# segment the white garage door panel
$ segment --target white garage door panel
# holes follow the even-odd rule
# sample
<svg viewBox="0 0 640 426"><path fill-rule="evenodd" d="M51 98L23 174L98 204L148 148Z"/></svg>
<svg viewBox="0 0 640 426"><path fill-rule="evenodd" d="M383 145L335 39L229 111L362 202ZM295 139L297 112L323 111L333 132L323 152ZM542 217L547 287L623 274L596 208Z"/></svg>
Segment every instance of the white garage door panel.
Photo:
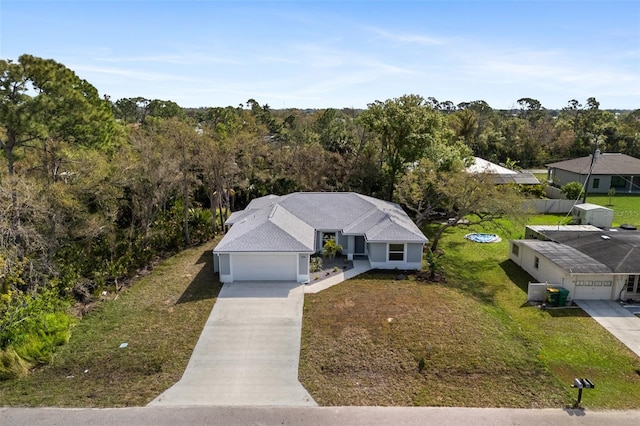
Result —
<svg viewBox="0 0 640 426"><path fill-rule="evenodd" d="M574 299L595 300L607 300L611 299L612 295L612 286L575 286L574 294L569 296Z"/></svg>
<svg viewBox="0 0 640 426"><path fill-rule="evenodd" d="M255 254L257 255L234 255L232 260L234 281L261 281L265 280L270 281L278 280L287 281L297 281L297 254L287 255Z"/></svg>

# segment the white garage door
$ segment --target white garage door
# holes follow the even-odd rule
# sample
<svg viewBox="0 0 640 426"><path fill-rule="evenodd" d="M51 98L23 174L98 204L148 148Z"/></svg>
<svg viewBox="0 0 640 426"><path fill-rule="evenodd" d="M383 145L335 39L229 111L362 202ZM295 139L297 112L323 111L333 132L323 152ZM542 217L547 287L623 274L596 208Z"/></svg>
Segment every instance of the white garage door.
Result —
<svg viewBox="0 0 640 426"><path fill-rule="evenodd" d="M235 281L297 281L297 254L233 254L232 259L233 277Z"/></svg>
<svg viewBox="0 0 640 426"><path fill-rule="evenodd" d="M574 294L570 296L574 299L593 300L608 300L612 299L612 280L606 281L576 281L574 288Z"/></svg>

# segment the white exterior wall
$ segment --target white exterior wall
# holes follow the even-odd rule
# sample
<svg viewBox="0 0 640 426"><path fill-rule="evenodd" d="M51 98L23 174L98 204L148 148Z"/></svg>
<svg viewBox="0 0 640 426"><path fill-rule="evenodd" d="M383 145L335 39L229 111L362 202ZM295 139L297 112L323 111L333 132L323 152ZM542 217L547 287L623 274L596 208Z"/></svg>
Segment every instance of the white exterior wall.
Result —
<svg viewBox="0 0 640 426"><path fill-rule="evenodd" d="M624 285L624 277L612 274L572 274L538 253L531 248L521 244L517 241L511 241L509 255L511 260L517 264L534 278L538 282L553 285L562 286L570 292L567 300L578 299L607 300L617 300L620 292ZM578 282L601 283L608 281L612 282L612 286L602 285L575 285ZM519 249L518 255L514 254L512 248L514 244L518 245ZM538 268L535 268L535 258L538 257Z"/></svg>
<svg viewBox="0 0 640 426"><path fill-rule="evenodd" d="M586 223L598 227L611 227L613 220L613 211L609 210L593 210L586 212Z"/></svg>
<svg viewBox="0 0 640 426"><path fill-rule="evenodd" d="M534 278L538 282L543 283L545 282L551 284L563 286L564 281L570 278L570 274L557 265L528 247L523 245L519 245L519 255L517 259L510 249L510 258ZM537 256L538 260L538 268L535 267L535 260Z"/></svg>

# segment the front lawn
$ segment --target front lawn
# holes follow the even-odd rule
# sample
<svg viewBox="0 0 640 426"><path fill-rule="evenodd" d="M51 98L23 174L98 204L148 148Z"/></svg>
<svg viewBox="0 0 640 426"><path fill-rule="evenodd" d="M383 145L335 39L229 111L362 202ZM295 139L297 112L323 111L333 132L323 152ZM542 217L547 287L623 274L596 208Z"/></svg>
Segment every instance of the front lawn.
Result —
<svg viewBox="0 0 640 426"><path fill-rule="evenodd" d="M52 365L37 370L25 378L0 381L0 406L113 407L136 406L145 405L181 378L221 286L214 278L211 250L216 242L211 242L202 246L186 250L162 263L149 275L139 280L131 287L122 292L117 299L104 302L81 321L73 331L70 342L59 349Z"/></svg>
<svg viewBox="0 0 640 426"><path fill-rule="evenodd" d="M543 311L526 303L526 286L530 278L508 259L508 239L522 236L524 230L505 224L505 229L449 229L442 241L447 279L445 284L429 284L408 280L396 281L393 274L370 273L314 295L305 295L300 379L320 405L421 405L511 407L561 407L573 405L577 392L569 387L575 377L587 377L596 383L596 389L584 391L583 407L606 409L636 408L640 397L640 359L579 309ZM472 231L498 233L504 241L494 244L479 244L464 240L463 235ZM535 222L545 223L539 216Z"/></svg>

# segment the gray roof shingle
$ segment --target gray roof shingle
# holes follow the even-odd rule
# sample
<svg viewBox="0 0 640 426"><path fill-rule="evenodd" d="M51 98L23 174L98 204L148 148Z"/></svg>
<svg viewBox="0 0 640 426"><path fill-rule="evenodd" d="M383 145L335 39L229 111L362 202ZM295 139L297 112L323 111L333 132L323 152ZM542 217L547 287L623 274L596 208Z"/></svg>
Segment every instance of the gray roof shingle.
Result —
<svg viewBox="0 0 640 426"><path fill-rule="evenodd" d="M314 231L312 227L302 221L280 206L275 205L252 211L243 218L234 224L217 246L214 251L221 252L314 252Z"/></svg>
<svg viewBox="0 0 640 426"><path fill-rule="evenodd" d="M594 163L592 175L636 175L640 174L640 159L623 154L617 153L601 153ZM591 156L579 158L558 162L547 164L547 168L554 168L571 172L578 174L587 175L591 164Z"/></svg>
<svg viewBox="0 0 640 426"><path fill-rule="evenodd" d="M347 235L364 235L367 241L384 242L408 242L425 243L429 241L410 219L399 205L354 193L295 193L283 196L267 196L253 200L244 211L233 213L226 222L231 228L215 249L216 252L255 252L260 251L283 252L314 252L315 230L332 231L341 231Z"/></svg>
<svg viewBox="0 0 640 426"><path fill-rule="evenodd" d="M555 241L580 252L604 265L608 268L608 272L617 273L633 273L640 274L640 231L614 230L602 230L599 232L553 231L544 231L545 235Z"/></svg>
<svg viewBox="0 0 640 426"><path fill-rule="evenodd" d="M538 253L564 269L574 273L610 273L611 271L609 267L572 247L552 241L528 240L522 240L518 242L530 247Z"/></svg>

